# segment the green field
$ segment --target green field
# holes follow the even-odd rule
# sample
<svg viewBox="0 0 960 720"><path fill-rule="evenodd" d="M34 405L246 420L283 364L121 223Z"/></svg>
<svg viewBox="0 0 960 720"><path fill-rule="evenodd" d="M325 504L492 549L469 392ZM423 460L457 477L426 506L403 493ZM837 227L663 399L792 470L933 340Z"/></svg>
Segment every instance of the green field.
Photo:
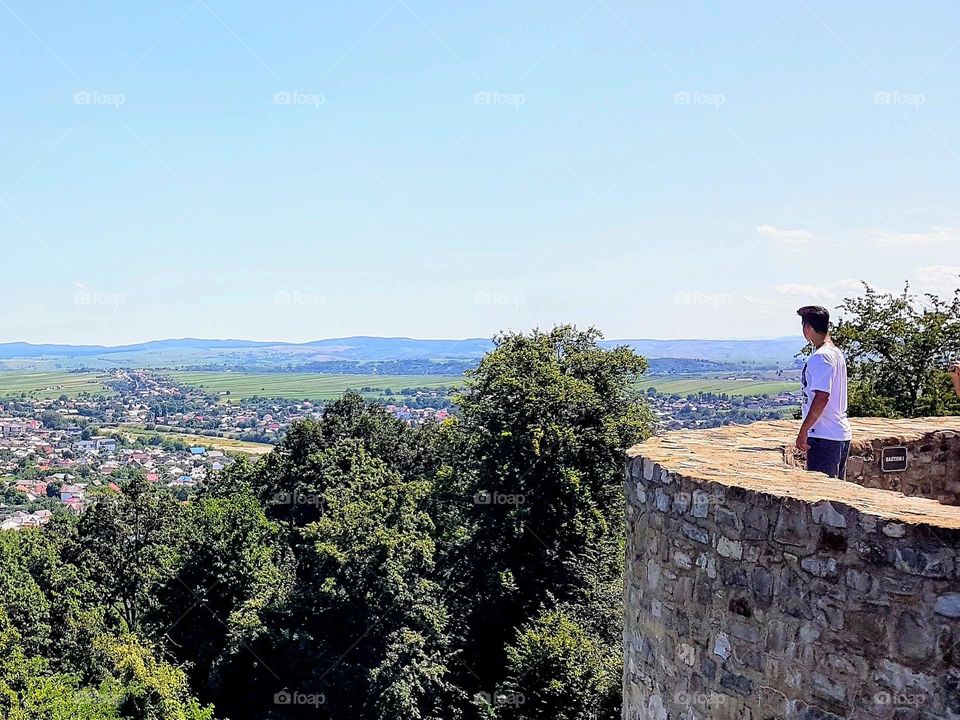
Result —
<svg viewBox="0 0 960 720"><path fill-rule="evenodd" d="M659 393L684 395L700 392L710 392L741 396L748 395L776 394L787 391L800 391L800 386L798 382L785 381L769 381L746 379L708 378L676 379L668 378L644 378L638 385L643 391L653 386Z"/></svg>
<svg viewBox="0 0 960 720"><path fill-rule="evenodd" d="M104 433L108 435L122 435L131 440L135 440L140 437L151 437L157 435L165 439L184 442L192 447L203 447L222 451L229 454L238 454L259 455L266 454L273 450L274 446L270 444L249 442L232 439L166 431L147 430L143 426L133 425L125 425L117 429L105 429Z"/></svg>
<svg viewBox="0 0 960 720"><path fill-rule="evenodd" d="M345 390L365 387L388 388L395 392L412 387L449 387L462 384L464 379L457 376L413 375L346 375L303 373L172 372L168 374L183 384L199 387L211 393L230 393L226 399L235 400L256 396L294 399L329 400L338 398ZM17 396L24 392L34 398L74 397L81 392L113 394L102 382L107 377L100 373L77 373L0 371L0 397ZM720 392L732 395L757 395L799 390L799 383L789 381L702 377L698 378L648 377L641 380L637 386L644 390L652 386L662 393L683 395L699 392ZM368 392L363 395L369 399L383 398L381 392Z"/></svg>
<svg viewBox="0 0 960 720"><path fill-rule="evenodd" d="M373 387L391 390L397 392L402 389L415 387L424 388L449 387L463 382L463 377L426 375L344 375L297 373L176 372L167 373L182 384L198 387L210 393L231 393L227 399L234 400L255 396L293 399L328 400L339 398L348 388L358 390L363 387ZM381 392L364 393L364 397L371 399L382 397Z"/></svg>
<svg viewBox="0 0 960 720"><path fill-rule="evenodd" d="M63 395L74 397L84 391L93 394L113 394L112 390L103 385L102 381L106 376L96 373L27 372L4 371L0 373L0 397L19 396L22 392L33 398L57 398Z"/></svg>

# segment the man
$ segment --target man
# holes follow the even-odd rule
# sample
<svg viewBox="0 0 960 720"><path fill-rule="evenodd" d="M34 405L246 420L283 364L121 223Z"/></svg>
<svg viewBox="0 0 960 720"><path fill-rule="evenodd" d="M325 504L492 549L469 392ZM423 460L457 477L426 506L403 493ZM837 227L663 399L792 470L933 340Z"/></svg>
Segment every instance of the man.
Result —
<svg viewBox="0 0 960 720"><path fill-rule="evenodd" d="M796 311L802 319L802 330L805 339L812 344L814 350L805 363L801 377L803 398L802 414L803 420L796 442L797 448L807 453L807 470L821 472L835 478L845 479L846 464L852 435L847 415L847 373L844 355L832 342L829 335L829 313L825 308L817 306L805 306Z"/></svg>
<svg viewBox="0 0 960 720"><path fill-rule="evenodd" d="M959 399L960 397L960 361L954 363L950 371L951 377L953 384L954 389Z"/></svg>

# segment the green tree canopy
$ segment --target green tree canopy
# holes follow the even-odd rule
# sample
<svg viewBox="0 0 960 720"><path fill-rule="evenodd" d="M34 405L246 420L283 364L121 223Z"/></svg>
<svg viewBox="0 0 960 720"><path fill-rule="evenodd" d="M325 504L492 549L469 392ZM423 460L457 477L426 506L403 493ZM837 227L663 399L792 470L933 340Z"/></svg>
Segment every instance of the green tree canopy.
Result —
<svg viewBox="0 0 960 720"><path fill-rule="evenodd" d="M850 414L856 416L870 415L896 417L934 416L960 412L960 406L950 384L947 369L951 359L960 358L960 289L949 299L930 294L919 296L910 292L908 285L901 294L882 293L865 284L864 295L846 299L841 306L842 318L832 329L831 336L846 354L850 378Z"/></svg>

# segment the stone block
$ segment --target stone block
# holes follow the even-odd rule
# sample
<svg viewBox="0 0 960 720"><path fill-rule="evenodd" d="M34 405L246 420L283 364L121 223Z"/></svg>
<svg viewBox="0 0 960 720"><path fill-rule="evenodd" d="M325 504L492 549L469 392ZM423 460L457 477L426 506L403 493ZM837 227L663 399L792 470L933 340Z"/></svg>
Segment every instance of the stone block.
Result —
<svg viewBox="0 0 960 720"><path fill-rule="evenodd" d="M942 616L950 618L960 618L960 592L950 592L939 596L936 601L934 608L934 612Z"/></svg>
<svg viewBox="0 0 960 720"><path fill-rule="evenodd" d="M825 501L812 506L812 517L815 523L820 524L827 525L834 528L847 528L847 523L846 518L836 509L832 503Z"/></svg>
<svg viewBox="0 0 960 720"><path fill-rule="evenodd" d="M704 529L687 522L682 522L681 531L684 536L701 544L709 544L710 537L708 532Z"/></svg>
<svg viewBox="0 0 960 720"><path fill-rule="evenodd" d="M898 569L909 574L933 578L949 578L953 576L954 562L953 553L946 549L934 551L927 551L911 548L896 548L895 564Z"/></svg>
<svg viewBox="0 0 960 720"><path fill-rule="evenodd" d="M702 490L697 490L692 493L692 501L691 514L697 518L706 518L709 513L709 509L711 500L709 492Z"/></svg>
<svg viewBox="0 0 960 720"><path fill-rule="evenodd" d="M895 538L903 538L906 531L906 527L903 523L890 522L882 525L881 532L888 537Z"/></svg>
<svg viewBox="0 0 960 720"><path fill-rule="evenodd" d="M655 507L658 512L666 512L670 507L672 500L670 494L661 488L657 488L655 492Z"/></svg>
<svg viewBox="0 0 960 720"><path fill-rule="evenodd" d="M656 472L658 471L659 467L655 463L648 459L643 459L643 478L647 481L652 481Z"/></svg>
<svg viewBox="0 0 960 720"><path fill-rule="evenodd" d="M728 558L741 559L743 554L743 544L738 541L727 539L724 535L719 535L717 539L716 549L719 555Z"/></svg>
<svg viewBox="0 0 960 720"><path fill-rule="evenodd" d="M897 616L893 637L894 650L899 658L907 665L924 665L932 659L935 653L935 647L934 638L925 624L921 622L918 616L911 612L905 611Z"/></svg>
<svg viewBox="0 0 960 720"><path fill-rule="evenodd" d="M793 547L805 547L811 543L811 533L808 507L802 503L787 500L782 506L775 526L773 538L776 542Z"/></svg>
<svg viewBox="0 0 960 720"><path fill-rule="evenodd" d="M726 634L721 632L717 634L714 643L713 650L713 654L725 659L729 657L732 651L732 647L729 638Z"/></svg>
<svg viewBox="0 0 960 720"><path fill-rule="evenodd" d="M681 491L676 493L673 499L673 505L672 509L674 513L681 514L686 513L690 506L691 502L691 493Z"/></svg>
<svg viewBox="0 0 960 720"><path fill-rule="evenodd" d="M837 559L832 557L812 556L802 559L800 564L803 569L818 577L825 578L830 577L832 578L837 576Z"/></svg>
<svg viewBox="0 0 960 720"><path fill-rule="evenodd" d="M720 685L721 688L742 696L748 696L752 694L754 685L752 680L747 677L733 673L727 670L721 670Z"/></svg>

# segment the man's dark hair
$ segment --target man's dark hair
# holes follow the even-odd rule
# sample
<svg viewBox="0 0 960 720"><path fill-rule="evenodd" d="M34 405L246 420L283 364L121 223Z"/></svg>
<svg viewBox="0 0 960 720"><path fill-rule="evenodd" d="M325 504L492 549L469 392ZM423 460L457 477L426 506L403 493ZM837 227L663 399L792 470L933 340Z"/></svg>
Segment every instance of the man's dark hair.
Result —
<svg viewBox="0 0 960 720"><path fill-rule="evenodd" d="M828 311L824 307L818 306L805 306L798 309L797 313L802 319L804 323L810 325L814 331L820 334L824 334L828 333L830 316Z"/></svg>

